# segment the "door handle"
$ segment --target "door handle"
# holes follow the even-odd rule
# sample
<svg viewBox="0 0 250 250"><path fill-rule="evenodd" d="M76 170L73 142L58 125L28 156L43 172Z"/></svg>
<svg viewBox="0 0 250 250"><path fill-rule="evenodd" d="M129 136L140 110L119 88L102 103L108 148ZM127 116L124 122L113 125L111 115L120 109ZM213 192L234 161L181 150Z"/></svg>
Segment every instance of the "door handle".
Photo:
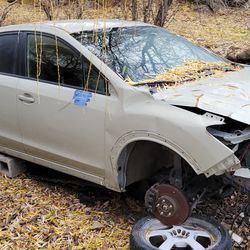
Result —
<svg viewBox="0 0 250 250"><path fill-rule="evenodd" d="M19 100L26 103L31 104L35 102L35 100L30 94L26 93L22 94L24 95L19 95L18 98Z"/></svg>

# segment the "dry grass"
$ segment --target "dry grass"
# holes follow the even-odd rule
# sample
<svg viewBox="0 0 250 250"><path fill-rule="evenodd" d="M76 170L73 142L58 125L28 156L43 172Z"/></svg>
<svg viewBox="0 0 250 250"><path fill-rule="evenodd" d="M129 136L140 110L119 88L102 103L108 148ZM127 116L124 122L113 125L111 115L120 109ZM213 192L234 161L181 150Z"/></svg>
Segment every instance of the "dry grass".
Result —
<svg viewBox="0 0 250 250"><path fill-rule="evenodd" d="M222 62L210 63L197 60L187 60L184 64L167 70L157 75L153 79L138 81L140 82L134 82L129 79L127 80L128 84L136 86L159 82L161 87L167 88L171 87L175 87L181 84L213 76L214 77L221 77L227 71L236 71L242 68L239 66L231 65L228 63Z"/></svg>
<svg viewBox="0 0 250 250"><path fill-rule="evenodd" d="M81 204L77 196L78 191L71 185L70 190L65 186L50 184L32 179L32 176L24 175L18 178L10 179L0 175L0 249L86 249L128 249L130 229L134 221L133 217L134 211L138 212L141 208L135 202L130 199L121 200L119 195L111 194L110 200L96 203L92 205L88 204Z"/></svg>
<svg viewBox="0 0 250 250"><path fill-rule="evenodd" d="M198 8L195 4L187 3L185 4L180 4L176 13L167 25L170 30L176 32L176 33L185 37L197 44L208 48L222 55L225 55L231 51L245 49L250 47L250 9L226 9L219 11L221 12L214 13L206 9L204 12L201 8L198 12L194 10Z"/></svg>
<svg viewBox="0 0 250 250"><path fill-rule="evenodd" d="M129 249L129 237L132 226L137 219L145 215L142 204L127 196L122 197L121 195L108 191L100 195L108 197L103 201L98 201L92 204L86 202L80 203L78 196L79 189L85 195L86 191L84 187L80 188L71 183L80 183L75 178L67 177L62 177L57 172L40 169L44 172L38 176L29 172L26 174L14 179L10 179L0 175L0 250L6 250L61 249L65 250L72 249L87 249L106 250ZM241 210L241 205L247 201L247 195L239 195L236 191L233 195L223 200L216 200L210 199L199 204L195 211L197 213L204 213L221 221L225 227L230 229L233 219ZM240 224L240 217L234 224L235 232L240 234L244 238L244 242L240 246L236 246L232 249L249 249L250 245L249 230L246 226ZM48 182L55 179L64 182L71 180L68 185ZM96 189L90 198L93 200L100 190ZM37 167L33 165L33 169ZM47 171L46 175L43 174Z"/></svg>

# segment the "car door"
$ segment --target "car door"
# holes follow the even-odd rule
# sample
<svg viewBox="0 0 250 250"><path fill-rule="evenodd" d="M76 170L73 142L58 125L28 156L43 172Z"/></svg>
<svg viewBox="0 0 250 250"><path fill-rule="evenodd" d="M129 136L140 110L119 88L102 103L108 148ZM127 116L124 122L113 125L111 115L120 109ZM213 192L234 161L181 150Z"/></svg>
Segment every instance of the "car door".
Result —
<svg viewBox="0 0 250 250"><path fill-rule="evenodd" d="M18 58L17 54L20 38L20 33L9 32L7 33L0 33L0 147L8 148L14 150L23 151L22 140L20 130L18 126L17 112L16 103L16 87L19 81L17 74L18 69L16 68Z"/></svg>
<svg viewBox="0 0 250 250"><path fill-rule="evenodd" d="M76 175L69 169L73 168L81 173L87 173L83 178L90 179L90 175L104 177L104 130L105 108L108 96L106 92L106 87L107 81L81 54L64 41L54 36L44 34L41 36L36 34L28 33L26 41L26 70L25 77L20 83L17 88L18 108L20 125L23 137L23 143L28 154L40 158L69 167L65 172Z"/></svg>

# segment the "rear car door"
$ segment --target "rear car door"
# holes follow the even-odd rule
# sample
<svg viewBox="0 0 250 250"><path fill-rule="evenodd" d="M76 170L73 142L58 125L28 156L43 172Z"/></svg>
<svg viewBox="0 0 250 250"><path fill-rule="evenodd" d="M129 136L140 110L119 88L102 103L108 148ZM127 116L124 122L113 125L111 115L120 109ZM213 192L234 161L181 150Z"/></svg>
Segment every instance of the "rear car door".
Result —
<svg viewBox="0 0 250 250"><path fill-rule="evenodd" d="M95 182L99 182L96 178L102 178L104 175L104 132L105 106L108 96L106 90L106 80L80 53L64 41L54 36L47 34L38 34L26 33L27 37L25 49L26 65L25 77L18 86L18 107L20 124L25 148L28 153L33 156L66 166L60 170ZM71 171L72 167L75 171Z"/></svg>
<svg viewBox="0 0 250 250"><path fill-rule="evenodd" d="M16 32L9 32L5 33L0 33L0 147L2 147L2 152L4 148L8 148L14 150L23 151L23 147L21 134L18 125L17 113L16 100L16 86L18 85L19 79L17 75L18 73L19 58L18 57L18 50L20 42L20 33Z"/></svg>

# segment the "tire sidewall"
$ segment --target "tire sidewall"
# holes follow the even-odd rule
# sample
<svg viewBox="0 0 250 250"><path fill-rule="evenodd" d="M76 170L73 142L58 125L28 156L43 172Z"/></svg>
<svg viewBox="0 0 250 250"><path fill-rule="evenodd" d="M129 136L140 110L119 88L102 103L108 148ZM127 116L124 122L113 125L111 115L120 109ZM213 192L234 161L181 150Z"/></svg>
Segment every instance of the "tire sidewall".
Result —
<svg viewBox="0 0 250 250"><path fill-rule="evenodd" d="M209 232L213 234L219 235L219 239L217 243L214 245L208 248L205 249L208 250L231 250L232 248L231 237L230 237L228 232L224 229L222 225L217 222L213 219L206 217L207 216L192 215L192 216L188 218L189 223L193 223L194 224L199 225L205 229ZM130 249L133 250L159 250L159 248L152 246L147 240L145 234L146 230L148 230L148 225L152 220L156 220L156 219L150 216L143 218L136 223L133 228L132 231L130 239Z"/></svg>

